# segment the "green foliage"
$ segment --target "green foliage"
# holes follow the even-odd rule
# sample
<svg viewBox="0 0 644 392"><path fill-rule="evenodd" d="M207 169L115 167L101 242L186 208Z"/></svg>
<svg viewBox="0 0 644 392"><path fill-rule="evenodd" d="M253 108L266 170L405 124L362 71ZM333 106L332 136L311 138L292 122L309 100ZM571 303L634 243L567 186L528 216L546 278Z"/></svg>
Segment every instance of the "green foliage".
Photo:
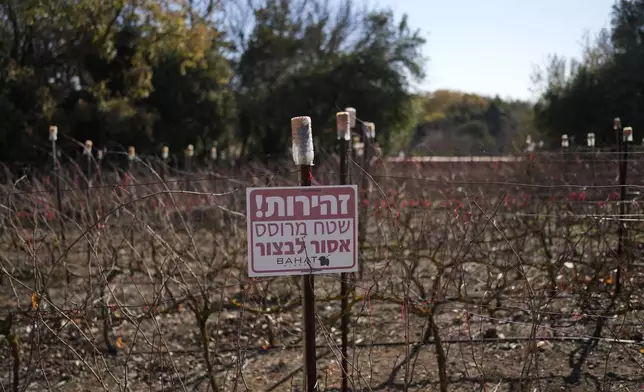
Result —
<svg viewBox="0 0 644 392"><path fill-rule="evenodd" d="M396 140L398 132L412 128L413 96L408 92L410 80L423 78L422 38L408 27L406 17L398 20L387 10L356 11L351 1L335 6L323 1L297 0L266 0L244 4L206 0L75 0L4 0L0 6L0 15L6 23L0 26L0 154L1 160L43 158L47 152L46 139L49 124L58 125L62 139L93 140L96 147L136 145L138 153L155 152L165 143L174 151L181 151L189 142L197 147L197 154L204 152L216 140L222 149L240 145L244 154L285 153L290 144L289 118L306 114L313 118L316 136L324 149L334 143L335 113L347 106L357 106L359 118L376 123L380 143ZM231 10L242 12L247 18L235 18Z"/></svg>
<svg viewBox="0 0 644 392"><path fill-rule="evenodd" d="M603 30L592 40L587 40L581 62L572 62L567 66L565 60L555 57L548 66L537 74L536 81L541 82L540 88L541 96L539 101L535 106L535 122L539 128L549 135L553 144L558 142L561 134L567 133L583 143L588 132L595 132L598 145L614 144L615 138L612 129L612 119L619 116L625 126L632 126L636 132L644 126L644 115L641 110L644 104L644 78L641 71L644 67L644 0L619 0L613 6L611 30Z"/></svg>
<svg viewBox="0 0 644 392"><path fill-rule="evenodd" d="M410 94L410 83L424 78L423 38L409 26L406 17L396 19L390 10L374 9L359 12L350 1L336 5L323 1L299 0L264 0L241 5L230 2L167 0L76 0L4 0L0 13L7 22L0 29L0 159L35 159L47 153L47 126L57 124L62 138L92 139L97 147L121 147L135 144L139 153L157 153L162 145L168 145L173 152L182 151L188 143L196 146L196 154L204 154L216 140L222 153L239 149L243 155L284 154L290 146L289 118L302 115L312 116L318 151L335 144L335 113L349 106L357 107L359 120L376 123L377 139L387 152L409 149L431 134L444 133L453 139L451 148L432 142L429 151L471 153L498 152L498 146L509 145L527 119L526 105L446 90L424 95ZM456 149L455 144L468 146Z"/></svg>
<svg viewBox="0 0 644 392"><path fill-rule="evenodd" d="M391 131L408 121L411 96L407 91L407 73L418 78L422 77L423 60L419 53L423 40L417 33L410 30L404 17L397 25L391 12L372 12L362 15L353 11L349 2L337 9L310 1L281 0L267 2L255 12L255 28L243 45L246 49L239 58L236 67L238 77L237 100L241 133L245 149L255 153L274 153L284 151L290 142L290 135L283 131L291 116L310 115L323 149L334 142L335 113L347 106L356 106L359 119L376 122L378 131L378 139L385 142L390 138Z"/></svg>
<svg viewBox="0 0 644 392"><path fill-rule="evenodd" d="M1 18L7 21L0 33L0 111L4 114L0 119L1 159L29 158L28 154L47 150L39 147L46 139L48 126L53 123L59 126L62 138L93 139L98 148L111 142L117 145L136 144L139 151L154 148L157 140L173 139L167 133L181 133L177 141L193 140L207 134L212 140L227 129L229 111L223 110L225 98L231 95L229 81L232 75L221 49L226 43L214 25L203 21L181 0L113 0L109 1L89 0L66 1L60 0L5 0L0 7ZM171 122L176 112L184 114L180 122Z"/></svg>
<svg viewBox="0 0 644 392"><path fill-rule="evenodd" d="M525 133L536 137L536 133L526 124L532 110L527 102L506 102L498 98L492 98L446 90L438 90L432 93L416 97L417 104L420 109L416 114L418 123L414 133L408 141L408 152L415 155L422 154L455 154L462 155L495 154L511 150L513 145L526 148L515 140L520 136L525 141Z"/></svg>

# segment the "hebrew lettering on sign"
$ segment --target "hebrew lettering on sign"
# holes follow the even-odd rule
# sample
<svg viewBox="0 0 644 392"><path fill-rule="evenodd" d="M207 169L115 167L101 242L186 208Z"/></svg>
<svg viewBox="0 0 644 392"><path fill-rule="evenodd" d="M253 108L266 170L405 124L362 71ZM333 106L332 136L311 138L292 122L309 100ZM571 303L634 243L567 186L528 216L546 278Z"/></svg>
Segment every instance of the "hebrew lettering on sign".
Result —
<svg viewBox="0 0 644 392"><path fill-rule="evenodd" d="M305 254L306 245L304 241L300 239L296 239L295 241L266 242L265 243L261 242L255 244L258 250L259 256L282 255L296 255Z"/></svg>
<svg viewBox="0 0 644 392"><path fill-rule="evenodd" d="M332 220L318 221L314 222L313 231L313 235L332 235L337 233L342 234L346 234L351 227L351 219L342 219L340 220Z"/></svg>
<svg viewBox="0 0 644 392"><path fill-rule="evenodd" d="M306 236L307 232L306 225L304 222L279 222L275 223L259 223L255 224L254 234L257 239L265 236L272 237L277 235L282 236L297 237Z"/></svg>
<svg viewBox="0 0 644 392"><path fill-rule="evenodd" d="M256 206L255 213L256 218L289 217L327 216L332 217L349 215L349 201L352 196L347 194L335 195L320 195L276 196L265 196L261 194L257 194L254 201Z"/></svg>
<svg viewBox="0 0 644 392"><path fill-rule="evenodd" d="M357 187L354 185L344 186L247 188L247 211L249 262L249 276L267 276L351 272L357 271Z"/></svg>

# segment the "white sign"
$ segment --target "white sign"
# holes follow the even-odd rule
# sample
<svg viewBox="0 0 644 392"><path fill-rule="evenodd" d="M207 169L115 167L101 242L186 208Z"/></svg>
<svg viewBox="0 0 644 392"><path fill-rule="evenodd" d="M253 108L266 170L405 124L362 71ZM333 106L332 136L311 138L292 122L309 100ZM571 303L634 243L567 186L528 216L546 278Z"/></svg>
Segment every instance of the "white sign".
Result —
<svg viewBox="0 0 644 392"><path fill-rule="evenodd" d="M341 273L358 271L357 251L358 215L357 186L353 185L340 186L288 187L247 188L246 195L249 263L248 268L248 277Z"/></svg>

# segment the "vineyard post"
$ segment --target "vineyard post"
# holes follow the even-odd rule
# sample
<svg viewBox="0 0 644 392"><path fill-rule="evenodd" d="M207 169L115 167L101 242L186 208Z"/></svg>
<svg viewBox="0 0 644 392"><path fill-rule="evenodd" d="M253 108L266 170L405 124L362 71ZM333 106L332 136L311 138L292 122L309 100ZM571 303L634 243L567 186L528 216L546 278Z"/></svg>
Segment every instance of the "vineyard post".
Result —
<svg viewBox="0 0 644 392"><path fill-rule="evenodd" d="M168 161L169 153L169 147L167 146L163 146L162 149L162 156L161 154L162 160L162 167L161 174L162 180L164 180L165 182L166 177Z"/></svg>
<svg viewBox="0 0 644 392"><path fill-rule="evenodd" d="M351 157L354 162L356 161L356 154L353 145L354 140L353 136L355 132L357 117L357 112L355 108L351 107L345 108L345 112L348 112L350 117L350 133L351 137L349 143L349 148L351 152ZM353 183L354 179L353 173L354 169L353 166L350 167L352 168L348 170L349 182Z"/></svg>
<svg viewBox="0 0 644 392"><path fill-rule="evenodd" d="M349 273L342 273L340 285L341 307L341 378L341 392L348 392L348 326L349 322L348 301L349 288L348 283ZM340 185L348 185L348 176L347 169L348 165L347 158L349 153L348 148L351 139L350 130L350 114L347 112L340 112L336 114L337 130L337 135L340 158L340 166L339 179Z"/></svg>
<svg viewBox="0 0 644 392"><path fill-rule="evenodd" d="M65 234L63 218L62 201L60 186L60 165L58 160L57 149L56 150L57 133L58 131L57 126L49 126L49 139L52 144L52 157L53 163L54 179L56 191L57 205L59 217L60 232L61 238L61 249L64 249L65 245Z"/></svg>
<svg viewBox="0 0 644 392"><path fill-rule="evenodd" d="M192 144L189 144L186 149L184 153L185 153L185 168L184 168L186 172L186 190L190 190L190 179L192 167L192 161L194 154L194 148Z"/></svg>
<svg viewBox="0 0 644 392"><path fill-rule="evenodd" d="M92 208L90 196L90 188L92 185L91 178L92 154L92 150L93 142L90 140L86 140L83 150L83 154L82 154L86 161L86 198L87 208L88 224L91 224L92 220ZM91 245L89 237L89 233L87 233L87 262L89 263L91 259Z"/></svg>
<svg viewBox="0 0 644 392"><path fill-rule="evenodd" d="M626 209L626 197L627 189L626 185L628 156L628 146L633 140L633 131L631 127L624 127L622 133L622 150L620 160L619 182L620 186L620 202L619 215L618 238L618 248L617 252L619 265L616 273L615 286L615 294L617 295L621 290L621 272L623 264L624 243L627 236L627 231L625 219Z"/></svg>
<svg viewBox="0 0 644 392"><path fill-rule="evenodd" d="M593 179L593 186L597 185L596 184L595 162L596 151L595 148L595 134L593 133L588 133L587 136L587 144L590 150L590 161L591 171Z"/></svg>
<svg viewBox="0 0 644 392"><path fill-rule="evenodd" d="M133 171L134 163L136 155L136 151L134 146L129 146L128 149L128 157L127 155L128 161L128 173L131 177Z"/></svg>
<svg viewBox="0 0 644 392"><path fill-rule="evenodd" d="M616 137L617 150L618 156L618 160L619 162L619 157L621 154L622 140L623 139L622 134L621 136L622 130L621 119L618 117L613 119L613 129L615 133Z"/></svg>
<svg viewBox="0 0 644 392"><path fill-rule="evenodd" d="M92 175L91 171L92 161L92 152L93 142L90 140L86 140L83 150L83 154L82 154L86 161L86 174L85 172L86 178L86 194L88 209L89 213L90 197L90 188L92 184L91 179L91 175Z"/></svg>
<svg viewBox="0 0 644 392"><path fill-rule="evenodd" d="M534 162L533 158L535 149L535 144L533 143L530 135L529 134L526 138L526 151L528 156L528 160L526 170L526 175L529 181L532 182L532 169Z"/></svg>
<svg viewBox="0 0 644 392"><path fill-rule="evenodd" d="M214 143L210 150L209 171L209 178L212 179L214 173L216 160L217 160L217 145L218 144Z"/></svg>
<svg viewBox="0 0 644 392"><path fill-rule="evenodd" d="M568 154L567 154L569 146L569 139L567 134L563 134L561 137L561 142L563 161L563 173L564 183L567 184L568 182L567 168L568 160Z"/></svg>
<svg viewBox="0 0 644 392"><path fill-rule="evenodd" d="M103 160L106 152L105 148L99 150L98 149L96 159L97 157L97 180L101 185L102 183L102 174Z"/></svg>
<svg viewBox="0 0 644 392"><path fill-rule="evenodd" d="M357 166L363 167L362 166L360 161L363 156L364 150L364 143L360 142L361 138L357 133L352 136L352 158ZM361 171L357 173L353 179L357 184L358 181L358 177L362 175Z"/></svg>
<svg viewBox="0 0 644 392"><path fill-rule="evenodd" d="M134 165L134 164L136 157L136 151L134 146L129 146L128 149L128 175L132 177L132 172ZM134 239L134 231L133 227L130 227L130 242L132 249L132 260L134 260L136 256L135 246Z"/></svg>
<svg viewBox="0 0 644 392"><path fill-rule="evenodd" d="M304 391L309 392L315 392L317 384L316 353L315 318L315 309L314 276L312 272L302 276L303 304L304 348L305 369L303 381L304 381ZM299 167L300 181L300 186L311 186L312 182L312 168L314 156L311 123L311 118L305 115L300 117L295 117L291 119L292 142L292 154L294 162Z"/></svg>
<svg viewBox="0 0 644 392"><path fill-rule="evenodd" d="M621 161L622 157L622 149L623 133L621 121L619 117L613 118L613 130L615 134L616 140L617 150L616 157L618 172L618 184L621 185L622 169ZM618 241L617 250L618 264L617 268L615 281L616 285L616 292L620 290L621 282L621 273L619 267L622 249L621 248L622 224L621 220L618 223ZM620 201L620 213L622 203ZM622 219L621 218L621 213L620 216L618 219ZM621 188L620 190L620 197L621 195Z"/></svg>
<svg viewBox="0 0 644 392"><path fill-rule="evenodd" d="M363 199L363 207L361 210L361 222L359 234L359 248L362 248L366 238L366 228L368 203L365 205L364 201L369 199L368 195L369 177L365 174L369 172L370 146L372 143L372 132L375 136L375 124L371 122L366 122L362 124L362 141L358 154L363 156L362 157L361 189L361 195ZM359 263L359 278L362 279L364 272L364 263Z"/></svg>

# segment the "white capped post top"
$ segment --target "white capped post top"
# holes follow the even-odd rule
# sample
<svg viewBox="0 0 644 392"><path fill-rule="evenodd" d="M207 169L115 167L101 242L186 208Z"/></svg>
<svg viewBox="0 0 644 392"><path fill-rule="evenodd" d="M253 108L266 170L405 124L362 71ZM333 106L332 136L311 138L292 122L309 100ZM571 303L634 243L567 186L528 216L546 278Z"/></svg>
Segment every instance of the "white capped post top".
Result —
<svg viewBox="0 0 644 392"><path fill-rule="evenodd" d="M185 151L185 155L188 157L193 157L194 153L194 146L191 144L189 144L186 149Z"/></svg>
<svg viewBox="0 0 644 392"><path fill-rule="evenodd" d="M83 154L84 155L91 155L91 154L93 143L91 140L86 140L84 147Z"/></svg>
<svg viewBox="0 0 644 392"><path fill-rule="evenodd" d="M350 117L350 127L353 128L354 128L356 124L357 112L355 108L351 107L347 107L346 109L345 107L345 111L349 113Z"/></svg>
<svg viewBox="0 0 644 392"><path fill-rule="evenodd" d="M57 126L53 126L53 125L49 127L49 140L52 141L52 142L57 140L57 133L58 131Z"/></svg>
<svg viewBox="0 0 644 392"><path fill-rule="evenodd" d="M633 131L632 127L625 127L623 130L623 140L628 142L632 142L633 140Z"/></svg>
<svg viewBox="0 0 644 392"><path fill-rule="evenodd" d="M375 139L375 124L372 122L368 122L366 123L367 127L366 131L367 129L366 135L368 139Z"/></svg>
<svg viewBox="0 0 644 392"><path fill-rule="evenodd" d="M291 118L292 142L292 155L295 164L299 166L305 165L309 166L313 166L314 155L312 131L311 122L311 118L307 116L301 116Z"/></svg>
<svg viewBox="0 0 644 392"><path fill-rule="evenodd" d="M337 136L338 140L343 139L349 142L350 138L350 112L338 112L336 114L337 132Z"/></svg>

